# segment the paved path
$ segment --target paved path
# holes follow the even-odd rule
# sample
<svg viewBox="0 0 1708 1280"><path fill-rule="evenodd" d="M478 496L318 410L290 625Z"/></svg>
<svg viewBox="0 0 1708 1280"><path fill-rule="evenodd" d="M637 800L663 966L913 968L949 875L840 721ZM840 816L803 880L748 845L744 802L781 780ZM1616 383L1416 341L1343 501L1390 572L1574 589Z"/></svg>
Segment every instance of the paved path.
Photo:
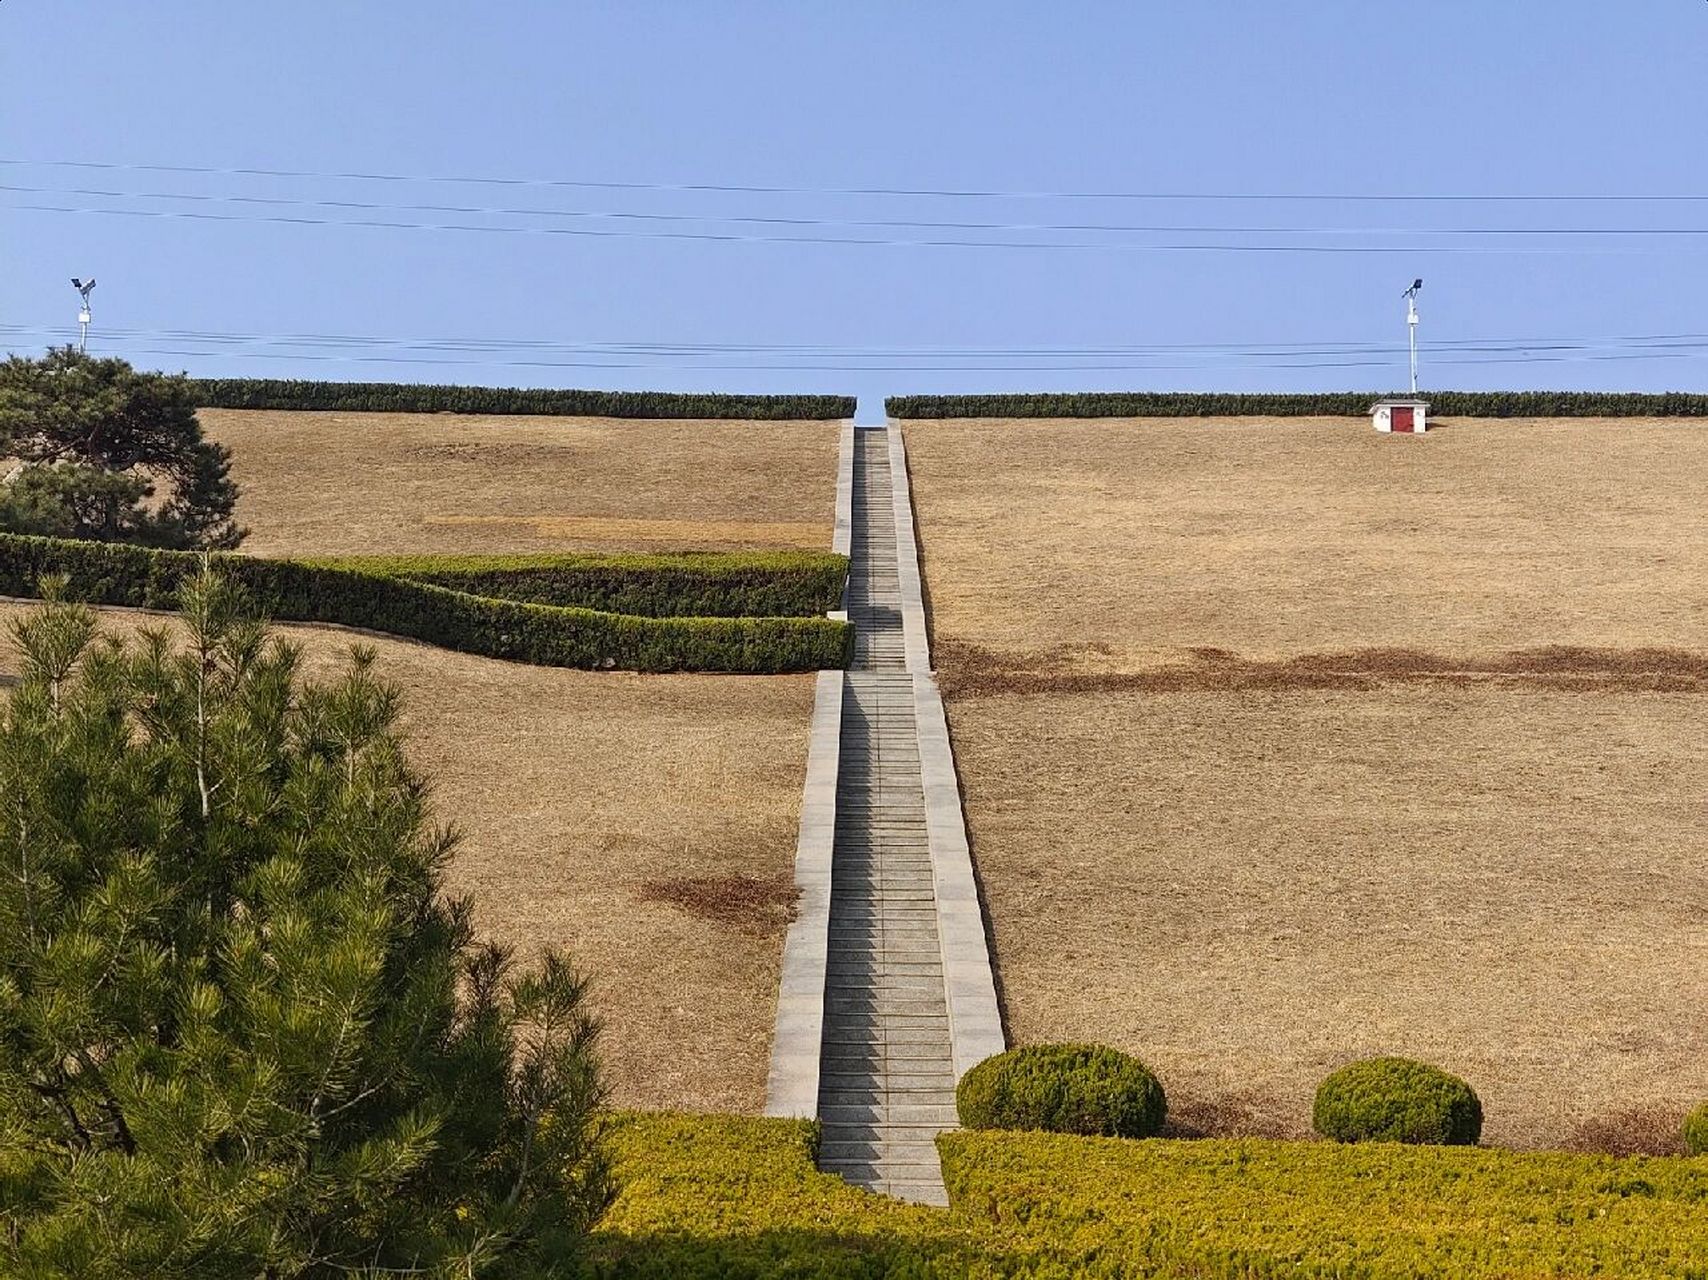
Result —
<svg viewBox="0 0 1708 1280"><path fill-rule="evenodd" d="M954 1124L954 1066L920 756L914 676L906 668L898 571L896 525L887 434L881 430L860 430L855 438L849 618L857 627L856 657L843 686L818 1115L822 1125L821 1167L868 1189L931 1203L947 1203L933 1137Z"/></svg>

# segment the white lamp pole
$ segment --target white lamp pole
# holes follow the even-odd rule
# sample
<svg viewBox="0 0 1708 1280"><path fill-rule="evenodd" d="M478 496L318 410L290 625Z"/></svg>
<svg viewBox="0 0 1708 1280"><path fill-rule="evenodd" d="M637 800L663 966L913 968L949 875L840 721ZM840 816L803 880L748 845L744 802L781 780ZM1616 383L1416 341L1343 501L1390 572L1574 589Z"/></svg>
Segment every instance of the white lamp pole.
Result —
<svg viewBox="0 0 1708 1280"><path fill-rule="evenodd" d="M1418 389L1417 343L1417 329L1419 318L1416 306L1416 296L1424 284L1422 278L1418 278L1404 293L1408 306L1407 316L1411 394L1415 397Z"/></svg>
<svg viewBox="0 0 1708 1280"><path fill-rule="evenodd" d="M92 320L92 312L90 302L90 295L96 283L94 277L86 281L74 276L71 281L79 294L81 301L78 316L80 327L80 336L79 349L80 353L86 352L87 335L89 326Z"/></svg>

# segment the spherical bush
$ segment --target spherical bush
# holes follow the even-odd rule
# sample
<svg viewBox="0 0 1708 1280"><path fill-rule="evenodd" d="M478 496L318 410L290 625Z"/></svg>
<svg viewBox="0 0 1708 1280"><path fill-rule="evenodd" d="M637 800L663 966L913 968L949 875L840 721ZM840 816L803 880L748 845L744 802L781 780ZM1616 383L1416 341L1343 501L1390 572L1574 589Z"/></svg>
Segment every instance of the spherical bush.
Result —
<svg viewBox="0 0 1708 1280"><path fill-rule="evenodd" d="M1687 1152L1692 1155L1701 1155L1708 1154L1708 1100L1699 1105L1686 1117L1683 1128L1683 1140Z"/></svg>
<svg viewBox="0 0 1708 1280"><path fill-rule="evenodd" d="M1161 1130L1166 1114L1166 1094L1154 1074L1137 1059L1106 1046L1071 1045L1031 1045L990 1057L967 1072L957 1088L957 1109L962 1126L971 1129L1039 1130L1090 1136L1149 1137Z"/></svg>
<svg viewBox="0 0 1708 1280"><path fill-rule="evenodd" d="M1418 1144L1475 1145L1480 1136L1483 1116L1479 1098L1466 1082L1437 1068L1409 1059L1387 1057L1358 1061L1331 1074L1319 1085L1313 1110L1313 1124L1318 1134L1342 1142L1387 1141Z"/></svg>

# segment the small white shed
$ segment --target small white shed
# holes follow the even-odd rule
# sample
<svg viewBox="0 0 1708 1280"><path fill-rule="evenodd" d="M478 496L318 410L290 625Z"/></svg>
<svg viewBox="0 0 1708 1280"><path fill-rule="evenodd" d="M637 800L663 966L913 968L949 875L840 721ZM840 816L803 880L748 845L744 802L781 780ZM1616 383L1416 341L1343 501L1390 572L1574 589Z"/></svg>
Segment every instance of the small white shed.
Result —
<svg viewBox="0 0 1708 1280"><path fill-rule="evenodd" d="M1396 398L1378 401L1372 408L1373 425L1377 431L1387 433L1424 433L1427 428L1428 402L1420 399Z"/></svg>

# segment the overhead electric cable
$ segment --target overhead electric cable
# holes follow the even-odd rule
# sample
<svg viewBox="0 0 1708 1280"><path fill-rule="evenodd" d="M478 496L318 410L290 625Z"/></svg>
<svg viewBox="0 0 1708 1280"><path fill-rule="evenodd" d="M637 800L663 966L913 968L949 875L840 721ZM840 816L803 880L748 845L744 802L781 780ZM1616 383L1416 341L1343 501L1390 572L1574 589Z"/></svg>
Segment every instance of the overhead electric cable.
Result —
<svg viewBox="0 0 1708 1280"><path fill-rule="evenodd" d="M174 340L159 333L119 331L103 336L115 349L138 355L324 363L409 365L431 367L463 367L790 372L935 372L1045 374L1060 372L1160 372L1393 367L1398 349L1371 348L1366 351L1269 351L1256 349L1213 356L1217 363L1156 363L1193 359L1190 352L1157 353L1156 357L1090 362L1074 355L1072 363L1033 364L995 363L848 363L847 359L809 354L781 357L786 363L756 363L766 355L755 350L755 360L734 362L740 352L718 352L687 358L665 354L649 358L617 359L512 358L521 352L497 352L502 358L450 359L442 352L410 355L407 347L377 353L373 346L358 346L341 353L236 349L229 347L150 345ZM1584 361L1701 358L1708 355L1707 337L1689 344L1621 349L1616 346L1557 343L1552 346L1484 347L1432 351L1432 366L1514 365ZM0 333L72 337L70 330L0 325ZM208 339L191 337L177 340L205 344ZM870 356L863 359L895 359L891 356Z"/></svg>
<svg viewBox="0 0 1708 1280"><path fill-rule="evenodd" d="M1702 248L1653 249L1598 246L1559 247L1436 245L1304 245L1212 243L1107 243L1076 241L1030 241L753 234L704 231L650 231L581 227L498 226L465 223L405 221L380 219L333 219L281 214L233 214L191 210L119 209L12 201L0 208L67 214L217 222L468 233L751 243L905 247L1166 253L1307 254L1323 255L1430 254L1517 256L1623 256L1705 252Z"/></svg>
<svg viewBox="0 0 1708 1280"><path fill-rule="evenodd" d="M170 174L405 183L419 183L662 192L716 192L771 195L888 196L966 199L1039 199L1076 200L1398 202L1417 203L1708 203L1708 194L1622 192L1607 194L1537 193L1259 192L1155 190L1018 190L892 186L814 186L762 184L658 182L530 177L403 174L390 172L315 170L245 166L218 166L0 157L0 165Z"/></svg>
<svg viewBox="0 0 1708 1280"><path fill-rule="evenodd" d="M1313 342L1118 344L1037 347L867 346L829 344L645 342L583 342L504 338L406 337L318 333L262 334L202 330L112 328L105 335L114 341L166 341L224 345L261 345L362 350L395 349L461 353L522 352L702 358L761 355L784 359L870 359L1047 360L1102 358L1193 357L1204 359L1404 354L1406 346L1387 342ZM1447 339L1430 343L1429 350L1436 353L1492 354L1554 351L1691 349L1708 346L1708 334L1653 334L1617 336ZM52 337L70 333L65 327L0 324L0 335Z"/></svg>
<svg viewBox="0 0 1708 1280"><path fill-rule="evenodd" d="M747 225L875 230L978 231L1045 234L1056 233L1349 236L1394 235L1449 236L1598 236L1621 237L1708 235L1705 227L1341 227L1317 226L1011 222L886 219L850 219L722 214L687 214L343 200L311 198L0 184L0 192L35 195L74 196L114 200L180 201L190 203L383 212L425 213L506 217L625 221L668 224L730 223Z"/></svg>

